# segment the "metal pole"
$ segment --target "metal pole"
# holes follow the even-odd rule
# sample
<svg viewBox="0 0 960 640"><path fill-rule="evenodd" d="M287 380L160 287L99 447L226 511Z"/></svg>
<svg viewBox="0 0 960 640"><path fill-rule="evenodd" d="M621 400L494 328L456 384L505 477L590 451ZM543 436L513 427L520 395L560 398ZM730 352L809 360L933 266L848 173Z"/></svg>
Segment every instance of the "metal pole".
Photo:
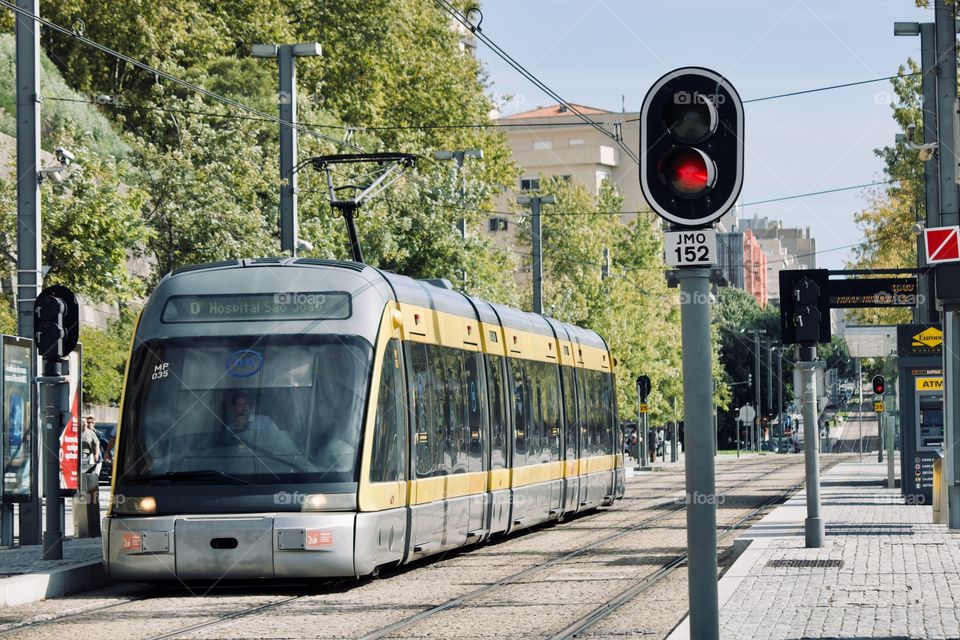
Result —
<svg viewBox="0 0 960 640"><path fill-rule="evenodd" d="M679 276L681 293L681 321L682 361L686 450L685 461L689 607L690 615L690 637L704 640L719 639L715 478L715 466L709 429L712 388L709 282L710 270L705 268L681 268Z"/></svg>
<svg viewBox="0 0 960 640"><path fill-rule="evenodd" d="M956 159L954 147L954 112L957 95L956 26L953 3L947 4L946 0L935 0L935 11L937 64L938 151L940 195L940 226L957 225L960 221L956 175ZM945 479L948 489L948 520L950 529L960 529L960 457L960 393L956 387L960 382L960 370L957 350L960 346L960 306L944 305L944 327L945 445L946 457L944 461Z"/></svg>
<svg viewBox="0 0 960 640"><path fill-rule="evenodd" d="M32 18L21 13L16 14L16 83L17 155L17 299L18 335L33 339L33 307L41 286L41 206L38 175L40 164L40 68L39 59L40 43L39 32ZM19 536L21 545L35 545L41 542L42 514L38 467L40 446L39 442L37 402L31 414L27 418L31 434L31 500L19 506ZM39 15L39 0L17 0L18 8L33 15ZM2 519L4 523L12 521L12 505L4 505ZM32 385L32 395L36 398L36 385ZM12 540L2 542L12 544Z"/></svg>
<svg viewBox="0 0 960 640"><path fill-rule="evenodd" d="M887 472L888 488L895 488L895 466L894 462L895 452L894 437L893 420L886 420L887 432Z"/></svg>
<svg viewBox="0 0 960 640"><path fill-rule="evenodd" d="M934 23L920 23L923 104L923 143L931 143L937 141L936 31ZM925 204L927 229L940 226L939 172L938 154L931 154L930 159L924 163ZM918 279L919 291L924 297L918 304L919 323L940 322L939 314L934 303L935 295L934 273L931 271ZM923 245L923 234L918 236L918 264L925 267L925 253Z"/></svg>
<svg viewBox="0 0 960 640"><path fill-rule="evenodd" d="M754 330L755 372L754 386L755 396L755 415L751 429L751 449L755 452L759 452L759 434L758 425L762 415L761 394L760 390L761 380L760 341L760 336L759 331Z"/></svg>
<svg viewBox="0 0 960 640"><path fill-rule="evenodd" d="M42 559L47 560L59 560L63 558L64 519L60 490L60 437L64 424L63 416L69 406L67 382L48 381L41 385L41 392L43 417L44 467L44 493L46 500L45 529L43 535ZM44 363L44 377L52 376L61 377L62 363L58 360L51 360Z"/></svg>
<svg viewBox="0 0 960 640"><path fill-rule="evenodd" d="M862 368L862 358L857 358L858 372L859 405L858 412L859 436L859 461L862 462L863 456L863 401Z"/></svg>
<svg viewBox="0 0 960 640"><path fill-rule="evenodd" d="M643 443L644 459L642 465L643 467L647 466L650 461L649 446L649 442L648 415L646 413L642 414L643 429L644 445Z"/></svg>
<svg viewBox="0 0 960 640"><path fill-rule="evenodd" d="M297 175L294 169L296 163L298 138L297 134L296 85L294 45L280 45L278 49L279 77L279 116L282 122L280 126L280 205L281 251L296 255L297 223Z"/></svg>
<svg viewBox="0 0 960 640"><path fill-rule="evenodd" d="M952 306L944 309L944 343L945 429L945 440L944 444L945 458L943 462L944 480L947 486L947 505L941 505L941 509L947 508L949 529L960 529L960 486L956 485L959 475L957 470L960 465L960 432L957 428L958 421L958 401L960 397L957 386L960 381L960 357L958 339L960 335L960 309Z"/></svg>
<svg viewBox="0 0 960 640"><path fill-rule="evenodd" d="M532 224L533 298L533 313L542 315L542 248L541 244L542 238L542 233L540 213L541 200L539 196L531 198Z"/></svg>
<svg viewBox="0 0 960 640"><path fill-rule="evenodd" d="M772 355L772 341L768 336L765 340L766 356L766 369L767 373L766 388L766 403L768 415L773 416L773 378Z"/></svg>
<svg viewBox="0 0 960 640"><path fill-rule="evenodd" d="M783 344L780 344L778 351L778 370L777 368L778 390L777 417L779 428L777 439L777 452L779 452L782 446L782 439L784 430L783 399L783 381L782 376L783 354Z"/></svg>
<svg viewBox="0 0 960 640"><path fill-rule="evenodd" d="M820 513L820 486L818 454L819 450L819 432L817 422L816 391L816 351L815 347L801 347L801 362L797 363L801 371L803 407L806 483L807 517L805 523L806 548L818 548L823 546L825 530Z"/></svg>
<svg viewBox="0 0 960 640"><path fill-rule="evenodd" d="M556 200L554 196L518 196L517 200L518 204L530 204L532 217L532 245L533 289L533 312L542 315L542 235L540 209L541 204L554 204Z"/></svg>
<svg viewBox="0 0 960 640"><path fill-rule="evenodd" d="M960 221L958 213L958 187L955 181L957 160L954 149L954 113L957 96L957 72L956 27L953 2L948 3L944 0L935 0L935 19L937 59L937 106L939 117L937 123L938 133L937 137L940 187L940 226L957 225Z"/></svg>
<svg viewBox="0 0 960 640"><path fill-rule="evenodd" d="M736 444L737 458L740 459L740 442L741 432L740 434L742 424L738 416L735 420L736 428L736 438L735 436Z"/></svg>
<svg viewBox="0 0 960 640"><path fill-rule="evenodd" d="M884 435L882 427L882 411L877 411L877 420L878 442L878 463L883 463L884 443ZM881 400L883 399L881 396Z"/></svg>

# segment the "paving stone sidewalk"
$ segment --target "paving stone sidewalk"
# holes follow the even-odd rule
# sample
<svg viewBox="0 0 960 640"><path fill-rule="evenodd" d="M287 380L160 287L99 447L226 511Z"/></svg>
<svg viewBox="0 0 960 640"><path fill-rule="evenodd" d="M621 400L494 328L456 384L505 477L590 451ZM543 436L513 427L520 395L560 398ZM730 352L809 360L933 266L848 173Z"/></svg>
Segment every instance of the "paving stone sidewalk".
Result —
<svg viewBox="0 0 960 640"><path fill-rule="evenodd" d="M748 530L749 547L720 580L720 617L722 639L796 640L809 638L852 639L882 638L887 640L960 638L960 534L952 533L943 525L933 525L931 505L906 505L898 489L886 489L886 464L866 463L841 463L822 476L822 515L826 523L826 545L820 549L805 549L803 532L806 504L803 491ZM688 638L685 621L670 638Z"/></svg>

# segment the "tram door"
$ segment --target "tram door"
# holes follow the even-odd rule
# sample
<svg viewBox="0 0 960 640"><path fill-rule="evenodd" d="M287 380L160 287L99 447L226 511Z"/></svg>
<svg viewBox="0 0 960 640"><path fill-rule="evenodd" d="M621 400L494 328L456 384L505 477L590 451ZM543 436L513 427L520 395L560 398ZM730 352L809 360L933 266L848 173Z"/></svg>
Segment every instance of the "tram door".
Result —
<svg viewBox="0 0 960 640"><path fill-rule="evenodd" d="M464 352L463 373L463 387L466 393L465 401L466 407L466 431L465 436L468 440L468 473L479 474L483 471L484 450L487 445L483 437L486 393L483 383L483 355L478 352ZM468 540L478 536L485 529L486 509L486 493L482 491L472 494L469 500L468 527Z"/></svg>

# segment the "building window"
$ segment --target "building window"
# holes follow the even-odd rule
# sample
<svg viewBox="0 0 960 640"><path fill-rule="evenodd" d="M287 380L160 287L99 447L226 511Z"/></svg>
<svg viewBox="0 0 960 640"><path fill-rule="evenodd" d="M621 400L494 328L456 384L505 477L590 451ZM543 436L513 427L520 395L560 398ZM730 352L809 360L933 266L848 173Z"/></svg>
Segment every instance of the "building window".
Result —
<svg viewBox="0 0 960 640"><path fill-rule="evenodd" d="M548 140L541 140L537 141L534 141L533 148L535 150L548 150L552 149L552 141Z"/></svg>
<svg viewBox="0 0 960 640"><path fill-rule="evenodd" d="M492 232L506 231L508 227L508 223L507 219L498 217L493 217L489 219L489 231Z"/></svg>
<svg viewBox="0 0 960 640"><path fill-rule="evenodd" d="M602 186L605 182L609 182L610 178L609 172L605 171L596 171L596 188L598 192L601 190Z"/></svg>
<svg viewBox="0 0 960 640"><path fill-rule="evenodd" d="M564 175L562 175L561 178L564 182L570 182L572 179L572 175L568 174Z"/></svg>
<svg viewBox="0 0 960 640"><path fill-rule="evenodd" d="M520 183L520 191L534 191L540 189L540 183L539 178L521 178Z"/></svg>

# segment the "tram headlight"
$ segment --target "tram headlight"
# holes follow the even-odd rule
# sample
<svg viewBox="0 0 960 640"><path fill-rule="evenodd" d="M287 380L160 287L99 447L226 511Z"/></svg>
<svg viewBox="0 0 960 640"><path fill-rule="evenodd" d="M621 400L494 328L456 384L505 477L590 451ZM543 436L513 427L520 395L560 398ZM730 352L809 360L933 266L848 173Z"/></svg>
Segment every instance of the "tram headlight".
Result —
<svg viewBox="0 0 960 640"><path fill-rule="evenodd" d="M115 496L114 501L114 512L127 515L151 515L156 512L157 504L156 499L151 496L133 497L119 496Z"/></svg>
<svg viewBox="0 0 960 640"><path fill-rule="evenodd" d="M327 506L327 497L323 494L309 494L304 497L301 509L303 511L323 511Z"/></svg>

